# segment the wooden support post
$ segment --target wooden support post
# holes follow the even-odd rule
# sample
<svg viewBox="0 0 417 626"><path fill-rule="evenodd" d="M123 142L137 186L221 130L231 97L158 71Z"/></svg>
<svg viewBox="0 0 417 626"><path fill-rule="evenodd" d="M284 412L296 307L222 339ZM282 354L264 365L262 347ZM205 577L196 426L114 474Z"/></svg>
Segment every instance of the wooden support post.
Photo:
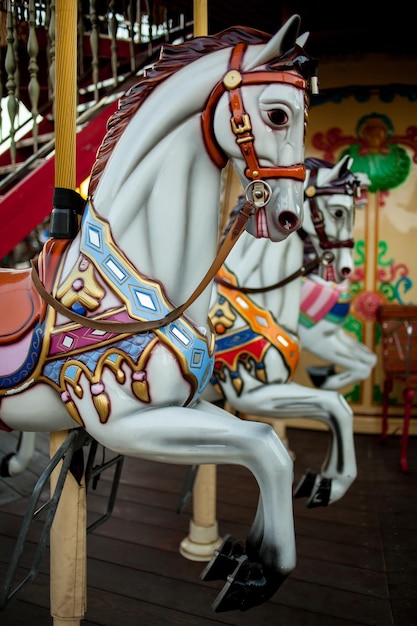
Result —
<svg viewBox="0 0 417 626"><path fill-rule="evenodd" d="M68 472L50 533L50 610L54 626L79 626L84 616L86 608L86 499L84 476L79 484L72 474ZM67 431L50 433L50 452L51 458L68 436ZM51 476L51 492L54 490L61 466L59 463Z"/></svg>
<svg viewBox="0 0 417 626"><path fill-rule="evenodd" d="M70 471L67 476L51 530L50 539L50 609L54 626L78 626L86 610L86 497L84 476L79 484ZM55 158L55 186L74 190L76 186L76 112L77 90L77 3L73 0L56 0L56 34L55 133L56 137ZM64 441L68 433L64 431L50 434L50 452L51 458ZM54 490L60 463L51 477L51 490Z"/></svg>
<svg viewBox="0 0 417 626"><path fill-rule="evenodd" d="M218 525L216 519L216 465L200 465L199 467L193 491L193 518L190 522L189 535L180 543L180 551L181 555L190 560L199 561L208 561L212 558L214 550L220 546L222 541L218 533Z"/></svg>

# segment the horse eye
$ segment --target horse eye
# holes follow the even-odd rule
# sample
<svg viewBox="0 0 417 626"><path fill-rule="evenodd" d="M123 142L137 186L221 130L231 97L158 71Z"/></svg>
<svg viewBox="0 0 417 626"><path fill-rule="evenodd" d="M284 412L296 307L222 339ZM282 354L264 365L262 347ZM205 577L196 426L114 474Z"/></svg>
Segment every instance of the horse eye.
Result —
<svg viewBox="0 0 417 626"><path fill-rule="evenodd" d="M343 210L341 209L339 209L335 211L334 216L337 218L342 218L343 216Z"/></svg>
<svg viewBox="0 0 417 626"><path fill-rule="evenodd" d="M268 116L270 120L274 125L278 126L282 126L288 123L288 116L286 112L284 110L280 109L276 109L268 111Z"/></svg>

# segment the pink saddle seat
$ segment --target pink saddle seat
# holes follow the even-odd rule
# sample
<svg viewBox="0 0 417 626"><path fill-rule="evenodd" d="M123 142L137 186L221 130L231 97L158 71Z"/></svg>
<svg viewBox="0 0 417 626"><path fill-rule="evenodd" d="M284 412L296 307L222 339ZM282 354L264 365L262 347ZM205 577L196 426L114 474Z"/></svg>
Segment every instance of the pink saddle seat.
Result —
<svg viewBox="0 0 417 626"><path fill-rule="evenodd" d="M21 270L0 269L0 309L2 313L0 317L0 376L4 377L15 372L27 362L29 350L31 351L31 360L33 365L34 355L33 332L43 321L45 317L47 306L37 291L32 281L30 268ZM46 243L37 260L40 277L48 291L52 289L57 269L68 240L51 240ZM38 357L42 346L42 341L36 341ZM2 386L0 382L0 390Z"/></svg>
<svg viewBox="0 0 417 626"><path fill-rule="evenodd" d="M0 345L14 343L20 339L31 330L36 323L40 320L44 313L45 309L45 304L40 297L33 285L31 278L31 269L25 269L23 270L0 270L0 308L2 312L0 319Z"/></svg>

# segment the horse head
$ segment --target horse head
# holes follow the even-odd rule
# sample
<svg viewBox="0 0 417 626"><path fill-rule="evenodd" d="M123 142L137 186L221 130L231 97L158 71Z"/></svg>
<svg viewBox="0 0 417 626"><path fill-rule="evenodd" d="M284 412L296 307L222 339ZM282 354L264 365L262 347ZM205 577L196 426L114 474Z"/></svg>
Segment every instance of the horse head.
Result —
<svg viewBox="0 0 417 626"><path fill-rule="evenodd" d="M300 18L295 14L267 43L251 45L241 42L232 48L226 73L212 91L202 117L204 138L207 149L214 162L221 166L230 160L245 190L246 196L256 205L256 213L247 224L247 231L257 237L266 237L274 241L281 241L301 226L303 215L303 182L305 178L304 147L310 79L312 86L316 63L302 49L308 34L298 37Z"/></svg>
<svg viewBox="0 0 417 626"><path fill-rule="evenodd" d="M346 156L335 164L316 158L307 158L305 162L307 173L305 185L305 206L303 227L298 234L304 239L305 249L305 255L307 259L318 254L323 260L319 271L322 278L339 283L348 278L353 270L353 255L354 241L353 236L355 209L359 204L362 191L367 188L369 182L364 175L355 174L350 170L353 161L350 157Z"/></svg>

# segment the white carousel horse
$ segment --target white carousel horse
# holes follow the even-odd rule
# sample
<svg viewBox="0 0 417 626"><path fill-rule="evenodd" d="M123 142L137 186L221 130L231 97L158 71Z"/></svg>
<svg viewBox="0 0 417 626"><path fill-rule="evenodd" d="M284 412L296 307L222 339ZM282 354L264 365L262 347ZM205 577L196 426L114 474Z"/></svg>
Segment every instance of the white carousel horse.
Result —
<svg viewBox="0 0 417 626"><path fill-rule="evenodd" d="M302 287L298 333L303 350L306 350L328 364L308 367L307 370L313 383L322 390L339 390L343 387L365 380L369 377L377 361L377 356L369 348L346 332L343 327L349 312L351 297L349 279L339 284L332 283L333 292L328 292L328 282L316 275L311 274L302 278L303 283Z"/></svg>
<svg viewBox="0 0 417 626"><path fill-rule="evenodd" d="M270 425L245 422L200 397L213 372L215 339L209 317L212 278L245 225L251 235L282 241L301 225L303 216L304 142L309 83L316 63L302 50L307 36L298 37L300 17L295 15L272 37L256 30L237 27L211 37L200 37L177 46L166 46L157 65L122 98L118 111L111 119L92 172L80 229L73 240L49 239L31 270L2 270L0 276L2 304L0 356L0 423L5 430L49 432L83 427L95 441L116 453L169 463L188 464L242 464L252 472L260 487L259 506L245 545L229 538L207 577L227 580L213 606L216 611L243 610L269 600L295 566L295 543L292 504L292 459ZM216 257L222 168L230 161L247 190L247 199L225 247Z"/></svg>
<svg viewBox="0 0 417 626"><path fill-rule="evenodd" d="M345 399L337 392L304 387L291 381L299 359L300 343L297 335L302 286L301 277L318 266L332 301L333 284L346 280L353 268L353 234L355 198L360 181L350 170L351 160L347 156L335 165L319 159L306 159L307 173L305 187L304 221L299 236L293 235L279 245L242 235L217 276L210 315L217 334L215 367L211 387L207 387L204 398L215 401L214 389L239 413L279 419L306 417L321 421L327 425L332 436L329 455L318 474L307 472L296 489L295 497L308 497L307 507L326 506L341 498L355 479L357 471L353 435L353 413ZM304 245L308 238L313 254L304 259Z"/></svg>

